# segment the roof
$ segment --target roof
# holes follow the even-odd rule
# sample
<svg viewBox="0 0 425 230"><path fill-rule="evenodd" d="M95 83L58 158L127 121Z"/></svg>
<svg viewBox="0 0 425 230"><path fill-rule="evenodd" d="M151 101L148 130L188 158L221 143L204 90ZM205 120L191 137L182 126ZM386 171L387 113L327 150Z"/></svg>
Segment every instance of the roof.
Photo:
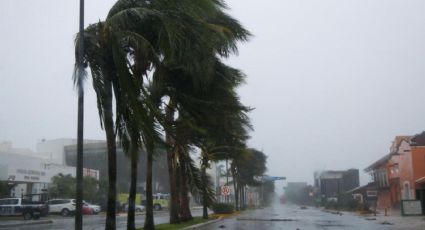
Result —
<svg viewBox="0 0 425 230"><path fill-rule="evenodd" d="M425 131L421 133L414 136L411 140L413 146L425 146Z"/></svg>
<svg viewBox="0 0 425 230"><path fill-rule="evenodd" d="M408 143L410 143L412 139L412 136L396 136L391 147L391 149L390 153L389 153L384 156L367 167L364 171L368 172L381 166L386 163L390 160L392 156L400 154L399 153L399 148L402 142L405 141Z"/></svg>
<svg viewBox="0 0 425 230"><path fill-rule="evenodd" d="M361 193L369 189L376 189L376 185L375 182L371 182L367 184L362 186L357 187L348 191L345 192L347 193Z"/></svg>
<svg viewBox="0 0 425 230"><path fill-rule="evenodd" d="M415 182L419 184L425 183L425 177L424 177L417 179Z"/></svg>
<svg viewBox="0 0 425 230"><path fill-rule="evenodd" d="M373 163L363 170L366 172L368 172L380 167L381 166L386 163L391 159L391 157L398 154L397 152L393 152L386 155Z"/></svg>

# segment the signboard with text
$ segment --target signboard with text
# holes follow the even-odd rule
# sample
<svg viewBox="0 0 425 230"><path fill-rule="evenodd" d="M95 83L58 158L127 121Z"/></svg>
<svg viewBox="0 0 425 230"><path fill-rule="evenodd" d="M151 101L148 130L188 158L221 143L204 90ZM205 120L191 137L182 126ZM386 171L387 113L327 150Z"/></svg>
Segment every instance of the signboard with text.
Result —
<svg viewBox="0 0 425 230"><path fill-rule="evenodd" d="M422 204L420 200L402 200L401 203L401 211L403 216L422 215Z"/></svg>

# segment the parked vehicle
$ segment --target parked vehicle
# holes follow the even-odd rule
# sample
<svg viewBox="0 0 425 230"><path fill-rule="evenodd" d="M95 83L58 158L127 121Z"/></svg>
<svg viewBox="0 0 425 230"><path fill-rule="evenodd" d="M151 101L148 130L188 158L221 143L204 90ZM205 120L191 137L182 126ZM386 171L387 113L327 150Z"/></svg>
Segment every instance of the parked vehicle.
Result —
<svg viewBox="0 0 425 230"><path fill-rule="evenodd" d="M145 206L141 205L137 205L136 203L135 207L135 211L138 212L143 212L145 210ZM127 212L128 210L128 204L124 204L124 211Z"/></svg>
<svg viewBox="0 0 425 230"><path fill-rule="evenodd" d="M42 216L46 216L49 212L49 207L45 203L33 201L28 200L20 198L5 198L0 200L0 216L18 216L22 215L25 220L33 219L37 219Z"/></svg>
<svg viewBox="0 0 425 230"><path fill-rule="evenodd" d="M94 214L94 210L88 205L85 203L83 203L82 210L82 214L85 215L92 215Z"/></svg>
<svg viewBox="0 0 425 230"><path fill-rule="evenodd" d="M169 194L164 194L158 193L153 195L153 204L154 210L160 210L164 208L168 208L169 200Z"/></svg>
<svg viewBox="0 0 425 230"><path fill-rule="evenodd" d="M49 213L53 213L62 215L63 216L69 216L75 213L76 205L76 200L74 199L53 199L46 202L48 204L49 208Z"/></svg>
<svg viewBox="0 0 425 230"><path fill-rule="evenodd" d="M92 209L91 210L91 213L88 214L97 214L101 211L101 207L98 205L92 204L85 201L83 201L83 205L84 203L83 207L83 209L85 205L89 207L88 208Z"/></svg>

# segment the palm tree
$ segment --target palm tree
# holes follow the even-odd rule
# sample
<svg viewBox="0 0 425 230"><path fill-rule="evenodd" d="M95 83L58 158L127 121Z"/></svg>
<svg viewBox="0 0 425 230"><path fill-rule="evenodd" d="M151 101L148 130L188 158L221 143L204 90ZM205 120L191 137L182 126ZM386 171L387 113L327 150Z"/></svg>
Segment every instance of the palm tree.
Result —
<svg viewBox="0 0 425 230"><path fill-rule="evenodd" d="M143 91L143 83L139 78L144 75L150 68L154 69L154 78L155 86L165 78L170 77L174 70L184 71L190 75L192 84L199 88L211 81L215 57L216 54L226 56L236 49L236 41L246 39L249 33L240 26L238 22L222 12L224 5L219 1L206 0L192 1L187 0L173 1L166 0L146 1L120 0L111 9L105 22L99 22L86 29L89 38L85 38L87 50L84 54L92 73L94 87L97 94L99 114L107 136L109 176L108 205L106 229L115 229L116 173L116 149L112 102L114 93L117 106L117 118L124 104L124 98L129 99L129 108L138 108L139 98L141 91L146 97L147 93ZM153 228L151 181L151 167L154 138L145 138L144 144L150 146L147 150L148 161L147 170L147 212L145 224ZM168 154L171 156L169 161L170 183L175 182L172 176L176 174L175 165L178 159L172 154ZM172 96L168 106L170 110L167 114L172 118L179 105ZM164 119L158 115L152 106L149 116L155 116L156 121L164 123ZM166 139L172 145L172 135L167 135ZM176 211L171 204L171 219ZM125 98L122 92L130 92ZM141 133L148 135L150 131ZM134 54L131 59L127 57Z"/></svg>

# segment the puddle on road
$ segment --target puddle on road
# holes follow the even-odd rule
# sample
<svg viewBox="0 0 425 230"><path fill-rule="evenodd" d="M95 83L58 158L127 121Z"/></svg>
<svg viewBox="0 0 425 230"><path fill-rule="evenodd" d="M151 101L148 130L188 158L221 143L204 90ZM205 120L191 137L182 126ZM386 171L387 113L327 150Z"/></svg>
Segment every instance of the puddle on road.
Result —
<svg viewBox="0 0 425 230"><path fill-rule="evenodd" d="M275 218L266 219L260 218L237 218L238 221L278 221L285 222L298 221L295 219L291 219Z"/></svg>
<svg viewBox="0 0 425 230"><path fill-rule="evenodd" d="M331 227L348 227L348 225L341 224L336 221L330 220L318 220L316 224L315 225L322 228Z"/></svg>

